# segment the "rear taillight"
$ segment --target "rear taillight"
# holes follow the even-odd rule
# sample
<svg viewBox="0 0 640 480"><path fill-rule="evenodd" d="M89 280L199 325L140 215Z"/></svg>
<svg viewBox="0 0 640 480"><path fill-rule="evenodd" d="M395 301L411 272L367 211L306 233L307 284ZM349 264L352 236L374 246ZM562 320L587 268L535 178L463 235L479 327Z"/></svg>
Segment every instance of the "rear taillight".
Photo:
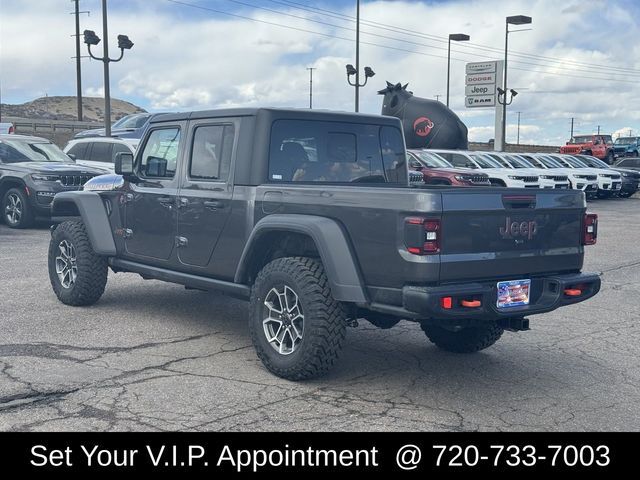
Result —
<svg viewBox="0 0 640 480"><path fill-rule="evenodd" d="M583 224L583 245L592 245L596 244L597 239L598 227L598 216L595 214L585 214Z"/></svg>
<svg viewBox="0 0 640 480"><path fill-rule="evenodd" d="M420 217L410 217L405 219L405 244L408 252L417 255L431 255L440 253L441 241L441 224L439 219L427 219Z"/></svg>

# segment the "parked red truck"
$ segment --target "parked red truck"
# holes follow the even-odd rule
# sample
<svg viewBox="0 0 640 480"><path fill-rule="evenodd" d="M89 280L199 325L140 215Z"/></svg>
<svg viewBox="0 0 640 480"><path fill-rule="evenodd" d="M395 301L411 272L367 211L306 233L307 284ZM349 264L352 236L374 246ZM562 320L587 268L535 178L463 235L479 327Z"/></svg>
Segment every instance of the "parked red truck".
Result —
<svg viewBox="0 0 640 480"><path fill-rule="evenodd" d="M560 153L574 155L579 154L595 156L609 164L613 164L615 156L611 135L601 135L596 134L592 135L585 135L575 136L565 145L560 148Z"/></svg>

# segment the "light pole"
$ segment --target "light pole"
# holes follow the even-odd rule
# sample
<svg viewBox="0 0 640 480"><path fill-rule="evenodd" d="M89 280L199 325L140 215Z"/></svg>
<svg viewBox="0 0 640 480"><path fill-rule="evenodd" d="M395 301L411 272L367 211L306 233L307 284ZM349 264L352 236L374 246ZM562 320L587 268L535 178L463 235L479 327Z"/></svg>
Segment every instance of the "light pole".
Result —
<svg viewBox="0 0 640 480"><path fill-rule="evenodd" d="M107 0L102 0L103 22L103 35L104 39L103 48L103 58L94 56L90 49L92 45L96 46L100 43L101 39L96 35L94 31L88 30L84 30L84 43L87 44L89 55L95 60L103 62L104 66L104 79L105 111L104 118L105 126L105 136L111 137L111 119L110 96L109 62L119 62L124 57L124 50L128 50L132 48L134 44L126 35L118 35L118 47L121 51L120 56L116 59L109 58L108 45Z"/></svg>
<svg viewBox="0 0 640 480"><path fill-rule="evenodd" d="M310 75L309 86L309 109L313 109L313 70L317 69L314 67L308 67L307 70L308 70Z"/></svg>
<svg viewBox="0 0 640 480"><path fill-rule="evenodd" d="M506 97L507 91L507 77L508 45L509 25L517 25L532 24L532 18L524 15L506 16L505 31L505 49L504 60L503 85L502 89L498 88L498 101L502 106L502 128L500 133L501 137L501 150L504 151L506 144L506 107L510 104L517 93L513 89L510 91L512 95L510 100L508 102ZM502 95L502 102L500 99Z"/></svg>
<svg viewBox="0 0 640 480"><path fill-rule="evenodd" d="M355 112L359 112L359 88L364 87L369 79L375 75L375 72L369 67L364 68L365 79L364 83L360 84L359 75L360 68L359 47L360 25L360 0L356 0L356 67L350 64L346 65L347 78L349 85L354 86L355 88ZM355 75L355 82L352 82L350 77Z"/></svg>
<svg viewBox="0 0 640 480"><path fill-rule="evenodd" d="M360 84L359 81L359 74L357 69L353 65L349 64L346 67L347 78L349 85L354 86L356 90L355 101L355 112L359 112L359 100L358 89L365 86L369 78L373 77L376 73L369 67L364 67L364 71L365 79L364 83ZM356 77L355 83L352 83L351 78L354 74Z"/></svg>
<svg viewBox="0 0 640 480"><path fill-rule="evenodd" d="M519 110L517 113L518 117L517 124L517 145L521 144L520 143L519 139L520 137L520 125L521 113Z"/></svg>
<svg viewBox="0 0 640 480"><path fill-rule="evenodd" d="M447 67L447 78L446 101L446 106L449 107L450 78L450 63L451 45L451 41L466 41L470 40L470 36L465 34L449 34L448 41Z"/></svg>

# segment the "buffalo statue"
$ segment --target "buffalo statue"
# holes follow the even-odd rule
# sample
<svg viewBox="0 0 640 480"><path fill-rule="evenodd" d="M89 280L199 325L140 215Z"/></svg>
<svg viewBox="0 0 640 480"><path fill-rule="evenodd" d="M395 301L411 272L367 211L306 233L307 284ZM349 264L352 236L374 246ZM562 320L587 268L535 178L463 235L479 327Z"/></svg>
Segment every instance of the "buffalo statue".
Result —
<svg viewBox="0 0 640 480"><path fill-rule="evenodd" d="M387 87L377 93L383 95L382 115L393 116L401 119L407 148L468 149L468 131L466 126L455 113L442 103L438 101L416 97L407 88L408 84L402 85L398 83L394 85L387 81Z"/></svg>

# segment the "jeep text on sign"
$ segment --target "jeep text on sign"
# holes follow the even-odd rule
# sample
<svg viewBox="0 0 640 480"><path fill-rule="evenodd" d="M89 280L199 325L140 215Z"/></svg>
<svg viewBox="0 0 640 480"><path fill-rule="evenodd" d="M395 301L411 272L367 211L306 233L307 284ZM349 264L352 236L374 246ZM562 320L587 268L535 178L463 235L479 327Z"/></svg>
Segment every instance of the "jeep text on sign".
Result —
<svg viewBox="0 0 640 480"><path fill-rule="evenodd" d="M489 95L495 95L495 85L467 85L465 88L465 96Z"/></svg>

